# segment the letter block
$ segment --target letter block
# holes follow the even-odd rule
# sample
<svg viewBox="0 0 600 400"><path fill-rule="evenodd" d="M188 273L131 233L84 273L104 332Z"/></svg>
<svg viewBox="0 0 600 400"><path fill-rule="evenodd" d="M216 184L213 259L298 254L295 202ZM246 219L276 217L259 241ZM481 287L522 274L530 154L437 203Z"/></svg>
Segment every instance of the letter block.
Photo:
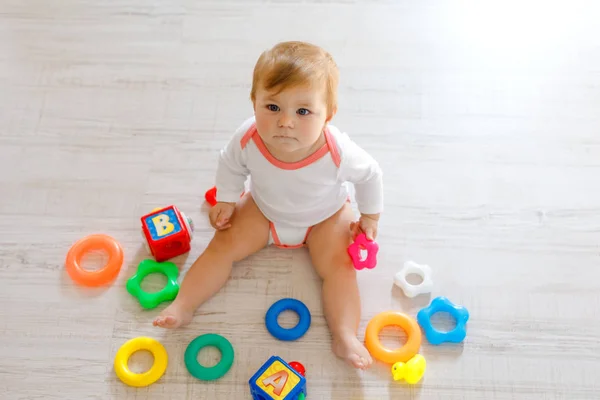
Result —
<svg viewBox="0 0 600 400"><path fill-rule="evenodd" d="M250 389L253 400L303 400L306 396L306 379L297 371L282 359L277 356L272 356L249 380Z"/></svg>
<svg viewBox="0 0 600 400"><path fill-rule="evenodd" d="M191 242L193 235L193 222L188 218L173 205L165 207L153 210L152 212L141 217L142 232L147 244L148 251L152 254L156 261L161 262L185 253L189 251L191 247Z"/></svg>

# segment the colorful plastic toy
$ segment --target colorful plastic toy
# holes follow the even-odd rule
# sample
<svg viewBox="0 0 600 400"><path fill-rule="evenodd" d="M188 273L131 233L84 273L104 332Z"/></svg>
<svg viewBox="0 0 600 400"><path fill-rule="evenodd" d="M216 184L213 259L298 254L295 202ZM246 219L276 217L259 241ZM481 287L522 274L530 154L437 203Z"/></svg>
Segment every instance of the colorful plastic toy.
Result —
<svg viewBox="0 0 600 400"><path fill-rule="evenodd" d="M290 368L291 367L303 376L305 376L305 371L306 373L305 367L300 363L296 361L293 361L289 363Z"/></svg>
<svg viewBox="0 0 600 400"><path fill-rule="evenodd" d="M380 313L370 320L367 326L365 336L365 345L373 357L381 361L389 364L393 364L397 362L406 362L412 358L420 349L422 337L417 321L405 314L399 312L389 311ZM383 347L380 341L379 335L382 329L387 326L400 326L406 333L407 337L407 341L401 348L393 350Z"/></svg>
<svg viewBox="0 0 600 400"><path fill-rule="evenodd" d="M298 300L289 298L284 298L274 303L266 313L265 320L267 330L276 338L283 341L291 341L296 340L303 336L307 331L311 323L311 315L309 310L305 304ZM278 315L285 310L290 310L297 313L299 317L299 321L295 327L288 329L281 327L278 322Z"/></svg>
<svg viewBox="0 0 600 400"><path fill-rule="evenodd" d="M306 380L304 376L298 372L282 359L277 356L271 356L263 366L249 379L250 390L253 400L303 400L306 396Z"/></svg>
<svg viewBox="0 0 600 400"><path fill-rule="evenodd" d="M128 279L126 286L128 292L139 300L141 306L146 309L150 309L154 308L164 301L169 301L175 299L179 291L179 285L177 281L179 274L179 269L174 263L166 262L160 263L149 259L141 261L138 266L136 274ZM141 289L141 283L143 279L151 273L163 273L167 278L167 283L164 288L157 292L151 293L146 292Z"/></svg>
<svg viewBox="0 0 600 400"><path fill-rule="evenodd" d="M374 241L367 239L365 234L363 233L356 237L355 241L348 247L348 252L352 260L354 266L356 270L361 270L365 268L372 269L377 265L377 259L376 259L379 248L378 244ZM367 256L363 261L361 258L361 250L367 250Z"/></svg>
<svg viewBox="0 0 600 400"><path fill-rule="evenodd" d="M207 202L211 207L216 205L218 201L217 200L217 189L216 187L212 187L207 191L205 193L205 199ZM240 196L241 199L246 192L244 191L243 191Z"/></svg>
<svg viewBox="0 0 600 400"><path fill-rule="evenodd" d="M392 375L394 380L396 381L404 379L407 383L411 384L415 384L420 381L425 372L426 366L426 360L421 354L417 354L405 363L401 362L395 363L392 368Z"/></svg>
<svg viewBox="0 0 600 400"><path fill-rule="evenodd" d="M157 261L161 262L185 253L189 251L191 247L191 241L193 237L193 221L188 218L173 205L167 207L156 209L150 213L141 217L142 229L145 240L149 251Z"/></svg>
<svg viewBox="0 0 600 400"><path fill-rule="evenodd" d="M227 373L233 364L234 358L234 350L230 342L223 336L216 334L204 334L194 339L187 347L184 356L184 361L187 369L191 375L200 380L209 381L219 379ZM221 359L219 363L212 367L205 367L199 364L197 360L197 356L200 350L207 346L215 346L221 353Z"/></svg>
<svg viewBox="0 0 600 400"><path fill-rule="evenodd" d="M432 292L433 286L432 275L431 268L427 265L418 264L412 261L407 261L402 269L395 275L394 282L397 286L401 288L407 297L412 298L418 295ZM417 274L422 277L422 282L416 285L410 284L406 279L409 274Z"/></svg>
<svg viewBox="0 0 600 400"><path fill-rule="evenodd" d="M469 318L469 313L466 308L453 304L447 297L435 297L429 306L420 310L417 315L417 319L423 330L427 339L431 344L438 345L445 342L461 343L466 336L466 324ZM456 321L456 327L452 330L448 332L441 332L433 328L431 321L431 316L438 312L448 312Z"/></svg>
<svg viewBox="0 0 600 400"><path fill-rule="evenodd" d="M166 350L162 344L153 338L145 337L138 337L128 341L120 347L115 357L114 364L114 369L116 374L122 382L130 386L137 387L143 387L148 386L157 381L164 373L167 367L168 362L168 358ZM153 366L146 372L139 374L131 372L128 366L128 360L133 353L140 350L148 350L153 354L154 360Z"/></svg>
<svg viewBox="0 0 600 400"><path fill-rule="evenodd" d="M205 199L209 205L213 206L217 204L216 196L217 188L215 187L210 188L205 194Z"/></svg>
<svg viewBox="0 0 600 400"><path fill-rule="evenodd" d="M101 234L93 234L85 237L77 241L70 249L67 254L65 262L65 267L68 274L75 282L85 286L100 286L108 283L114 280L117 276L123 264L123 250L120 244L113 238L107 235ZM103 268L93 271L86 270L81 267L81 262L84 254L93 250L104 250L108 255L108 262Z"/></svg>

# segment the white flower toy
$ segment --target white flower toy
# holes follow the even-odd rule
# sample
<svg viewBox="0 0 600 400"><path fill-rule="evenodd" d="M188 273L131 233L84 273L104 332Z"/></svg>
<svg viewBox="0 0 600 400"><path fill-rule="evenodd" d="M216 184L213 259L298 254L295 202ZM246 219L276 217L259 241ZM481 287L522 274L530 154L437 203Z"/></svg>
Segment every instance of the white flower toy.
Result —
<svg viewBox="0 0 600 400"><path fill-rule="evenodd" d="M395 276L394 283L401 288L407 297L412 298L418 295L432 292L433 286L432 275L431 268L427 265L418 264L413 261L407 261L402 269ZM406 278L410 274L416 274L422 277L422 282L415 285L409 283Z"/></svg>

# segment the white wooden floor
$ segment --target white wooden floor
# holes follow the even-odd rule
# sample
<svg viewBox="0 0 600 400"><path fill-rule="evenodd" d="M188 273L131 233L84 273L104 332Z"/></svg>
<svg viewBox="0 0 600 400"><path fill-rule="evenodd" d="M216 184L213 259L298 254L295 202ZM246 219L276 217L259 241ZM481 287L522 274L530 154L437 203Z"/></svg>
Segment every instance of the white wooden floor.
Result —
<svg viewBox="0 0 600 400"><path fill-rule="evenodd" d="M327 1L79 0L2 0L0 7L0 395L1 399L249 399L248 379L271 354L306 365L310 399L600 399L600 253L600 7L594 1L532 2L511 0L494 2ZM190 255L174 260L186 271L211 238L202 194L212 185L217 151L240 122L252 112L248 98L252 68L259 53L279 40L310 40L330 50L341 66L340 111L334 122L379 159L385 172L386 212L381 222L379 266L359 274L364 312L360 335L371 317L389 308L413 314L441 294L470 309L467 339L462 345L421 346L429 365L424 380L413 388L392 380L388 367L380 363L367 372L355 372L333 356L320 302L320 285L304 251L266 250L238 264L226 288L198 311L190 327L171 333L152 327L151 320L164 307L144 312L123 286L146 254L141 243L139 217L155 207L175 204L195 220L197 232ZM96 231L114 236L125 247L125 263L116 283L101 291L75 286L64 270L64 257L73 241ZM156 384L139 390L119 382L111 366L117 349L127 340L144 334L159 339L167 348L170 363L166 373ZM209 384L188 375L182 359L186 346L194 337L212 331L230 339L237 353L234 365L225 378ZM311 308L314 324L299 342L279 343L267 333L262 318L272 302L287 296L299 298ZM393 286L393 275L407 259L431 265L434 273L435 293L410 300ZM142 352L131 358L133 370L149 368L152 358ZM199 358L209 365L217 362L218 351L206 348ZM401 344L397 330L387 329L384 344ZM166 280L152 276L146 287L158 288Z"/></svg>

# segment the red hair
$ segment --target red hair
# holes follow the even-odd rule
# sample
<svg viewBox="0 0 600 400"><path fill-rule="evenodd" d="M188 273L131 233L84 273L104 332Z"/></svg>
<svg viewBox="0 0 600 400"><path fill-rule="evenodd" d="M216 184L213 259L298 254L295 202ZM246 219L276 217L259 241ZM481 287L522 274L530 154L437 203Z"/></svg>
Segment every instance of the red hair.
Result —
<svg viewBox="0 0 600 400"><path fill-rule="evenodd" d="M268 91L276 90L280 92L288 88L307 85L311 86L316 85L324 87L329 116L337 110L337 89L339 78L339 70L332 56L320 47L304 42L292 41L280 43L261 54L254 68L253 79L250 97L253 103L256 101L256 90L261 87Z"/></svg>

